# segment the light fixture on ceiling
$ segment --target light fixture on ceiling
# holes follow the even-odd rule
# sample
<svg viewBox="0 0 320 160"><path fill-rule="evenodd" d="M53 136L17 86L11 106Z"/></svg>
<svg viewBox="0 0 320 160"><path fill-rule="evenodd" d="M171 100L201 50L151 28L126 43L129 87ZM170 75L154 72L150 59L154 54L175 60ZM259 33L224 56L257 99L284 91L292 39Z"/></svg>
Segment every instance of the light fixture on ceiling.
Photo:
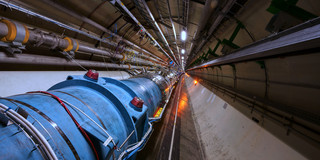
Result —
<svg viewBox="0 0 320 160"><path fill-rule="evenodd" d="M181 53L184 54L185 52L184 48L183 50L182 48Z"/></svg>
<svg viewBox="0 0 320 160"><path fill-rule="evenodd" d="M181 57L182 61L184 58L185 57Z"/></svg>
<svg viewBox="0 0 320 160"><path fill-rule="evenodd" d="M184 41L186 40L187 36L187 34L185 30L184 29L181 33L181 40Z"/></svg>

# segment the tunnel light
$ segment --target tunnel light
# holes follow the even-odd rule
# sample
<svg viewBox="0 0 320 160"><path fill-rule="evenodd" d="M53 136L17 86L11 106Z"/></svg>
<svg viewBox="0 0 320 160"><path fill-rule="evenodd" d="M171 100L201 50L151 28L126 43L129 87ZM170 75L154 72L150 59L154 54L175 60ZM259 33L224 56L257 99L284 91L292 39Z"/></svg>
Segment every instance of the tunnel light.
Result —
<svg viewBox="0 0 320 160"><path fill-rule="evenodd" d="M194 81L195 86L198 82L197 80L194 80Z"/></svg>
<svg viewBox="0 0 320 160"><path fill-rule="evenodd" d="M182 48L181 53L184 54L185 52L184 48L183 50Z"/></svg>
<svg viewBox="0 0 320 160"><path fill-rule="evenodd" d="M185 57L181 57L182 61L184 58Z"/></svg>
<svg viewBox="0 0 320 160"><path fill-rule="evenodd" d="M186 40L187 36L186 31L183 30L181 33L181 40L184 41Z"/></svg>

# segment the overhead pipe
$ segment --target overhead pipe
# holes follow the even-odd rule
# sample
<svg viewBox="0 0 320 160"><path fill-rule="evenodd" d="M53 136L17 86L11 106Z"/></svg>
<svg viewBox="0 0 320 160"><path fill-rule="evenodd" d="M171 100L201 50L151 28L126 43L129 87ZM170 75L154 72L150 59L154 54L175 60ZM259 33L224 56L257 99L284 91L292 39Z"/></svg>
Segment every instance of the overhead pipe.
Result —
<svg viewBox="0 0 320 160"><path fill-rule="evenodd" d="M58 9L63 12L68 14L75 18L93 26L111 35L117 39L117 41L122 41L128 44L133 46L138 49L140 49L144 52L152 56L161 61L162 61L162 59L149 52L133 43L114 33L105 27L98 23L84 16L78 14L66 8L65 7L55 3L53 1L47 0L41 0L43 1L51 6L52 6ZM112 43L112 41L109 41L109 43Z"/></svg>
<svg viewBox="0 0 320 160"><path fill-rule="evenodd" d="M80 30L72 27L60 22L47 17L24 8L20 6L15 5L4 0L0 0L0 5L2 5L6 7L10 7L10 9L14 9L24 13L28 15L34 16L49 22L51 22L61 27L75 32L104 43L107 43L114 46L116 45L116 43L112 41L105 39L103 39ZM109 30L105 28L104 29L103 31L112 35L118 39L119 40L121 40L134 47L141 50L142 51L150 56L154 57L155 58L160 61L164 62L161 58L149 52L133 43L113 33ZM59 9L70 15L75 16L76 16L76 18L94 26L101 25L85 17L79 15L74 12L71 11L64 8L65 7L59 6L61 7L57 9ZM102 26L98 28L102 29L104 27Z"/></svg>
<svg viewBox="0 0 320 160"><path fill-rule="evenodd" d="M185 22L183 22L186 27L187 27L188 23L189 9L190 4L189 6L190 0L183 0L184 9L183 14L184 16L183 21Z"/></svg>
<svg viewBox="0 0 320 160"><path fill-rule="evenodd" d="M76 66L80 65L84 67L95 68L105 68L126 69L142 69L146 67L147 66L136 66L128 64L119 64L100 62L94 61L80 60L76 60L70 61L64 58L35 55L17 54L13 57L9 57L4 53L0 53L0 63L6 63L21 64L42 65L64 66ZM153 68L148 69L152 71Z"/></svg>
<svg viewBox="0 0 320 160"><path fill-rule="evenodd" d="M192 52L193 47L198 43L200 38L201 40L201 35L202 35L205 29L205 28L209 21L209 19L216 8L218 4L218 0L207 0L203 8L201 16L198 23L199 25L195 34L193 38L193 41L195 41L191 43L190 52Z"/></svg>
<svg viewBox="0 0 320 160"><path fill-rule="evenodd" d="M218 0L207 0L205 3L205 5L202 11L202 13L199 21L199 25L197 29L196 35L195 35L194 39L197 40L200 38L202 32L204 31L205 27L209 21L209 19L211 16L213 12L216 8L218 4Z"/></svg>
<svg viewBox="0 0 320 160"><path fill-rule="evenodd" d="M190 0L183 0L183 5L184 7L183 10L184 8L183 13L183 20L184 26L183 30L186 32L186 36L188 36L188 24L189 12ZM186 49L186 44L184 41L183 45L183 49ZM186 38L187 40L187 37ZM183 69L184 71L184 68Z"/></svg>
<svg viewBox="0 0 320 160"><path fill-rule="evenodd" d="M143 3L143 5L151 18L157 29L160 33L162 38L164 41L167 48L170 52L176 62L179 64L179 60L178 62L175 55L173 52L170 47L169 43L168 43L166 38L162 32L162 31L159 26L154 17L145 1L146 0L137 0L135 1L139 1Z"/></svg>
<svg viewBox="0 0 320 160"><path fill-rule="evenodd" d="M226 14L219 14L218 16L211 27L210 28L208 32L208 35L212 35L213 32L218 26L223 19L225 15ZM227 13L231 8L236 1L237 0L231 0L230 2L229 0L229 4L228 2L224 8L223 8L221 12L223 13ZM204 41L203 39L201 43L198 47L197 46L196 53L199 52L199 51L207 41L207 37Z"/></svg>
<svg viewBox="0 0 320 160"><path fill-rule="evenodd" d="M219 14L217 18L216 18L214 22L211 26L208 31L208 36L204 39L201 40L200 45L198 45L195 51L191 56L190 54L189 61L191 61L195 54L199 52L200 49L204 46L207 41L208 37L213 34L213 32L218 26L221 22L225 16L225 14ZM237 0L230 0L222 10L221 12L223 13L227 13L231 8L236 1Z"/></svg>
<svg viewBox="0 0 320 160"><path fill-rule="evenodd" d="M111 3L115 5L116 3L121 6L122 9L130 16L143 31L145 31L145 32L155 43L165 55L169 58L174 62L177 64L179 64L169 55L168 54L161 46L153 37L145 28L136 18L121 1L122 0L113 0Z"/></svg>
<svg viewBox="0 0 320 160"><path fill-rule="evenodd" d="M106 49L99 49L92 47L84 45L79 45L79 51L81 51L89 53L94 53L94 54L106 56L122 60L122 61L134 64L151 65L157 66L157 67L162 65L157 64L155 63L159 63L163 65L165 64L156 61L155 60L153 64L151 61L147 61L144 59L140 59L142 58L135 57L131 59L128 58L128 55L124 54L120 54L112 53L113 51L110 50L105 48Z"/></svg>
<svg viewBox="0 0 320 160"><path fill-rule="evenodd" d="M167 0L167 4L169 15L169 17L172 28L174 35L174 37L175 41L178 54L180 57L180 53L177 41L177 39L175 27L172 19L170 5L169 0ZM183 64L180 65L183 67Z"/></svg>
<svg viewBox="0 0 320 160"><path fill-rule="evenodd" d="M20 25L16 22L12 22L7 20L2 20L2 22L0 22L0 35L4 35L0 37L0 38L5 37L11 38L13 34L15 37L22 36L28 39L26 40L25 44L27 45L44 46L50 47L52 49L58 48L64 50L64 51L85 52L106 56L122 60L131 63L136 63L144 65L151 65L160 66L140 58L135 57L135 58L130 60L126 58L125 54L122 54L112 53L113 51L105 49L99 49L91 47L82 43L79 43L78 40L75 40L67 37L63 38L59 38L57 35L44 33L44 32L37 29L35 30L30 30L24 26L26 28L23 28L25 33L29 33L27 38L27 34L23 35L22 35L21 31L17 30L17 26ZM15 32L12 30L16 30ZM15 41L15 38L14 40L11 41Z"/></svg>

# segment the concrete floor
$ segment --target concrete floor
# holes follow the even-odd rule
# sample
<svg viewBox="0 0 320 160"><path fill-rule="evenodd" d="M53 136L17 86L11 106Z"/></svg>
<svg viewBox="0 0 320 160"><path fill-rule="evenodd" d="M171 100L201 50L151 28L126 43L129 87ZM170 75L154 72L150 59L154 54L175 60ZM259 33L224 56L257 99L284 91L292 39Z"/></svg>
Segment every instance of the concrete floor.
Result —
<svg viewBox="0 0 320 160"><path fill-rule="evenodd" d="M149 141L144 149L138 154L137 159L168 159L169 155L175 114L176 112L176 103L179 102L175 133L171 159L192 160L199 160L203 159L214 160L226 160L230 159L247 160L290 160L299 160L308 159L265 130L255 122L245 116L199 83L195 84L193 78L186 76L182 76L181 94L178 96L179 85L173 93L174 96L169 103L168 107L161 122L155 124L155 129Z"/></svg>
<svg viewBox="0 0 320 160"><path fill-rule="evenodd" d="M136 159L159 160L165 160L169 159L169 152L172 147L172 154L171 158L174 160L182 159L185 160L199 160L204 159L204 155L200 144L194 121L192 114L192 109L190 105L189 97L185 83L184 79L181 79L181 87L177 86L173 92L173 97L170 101L163 116L162 120L154 125L154 130L147 144L143 150L139 152ZM178 108L176 124L174 137L173 142L173 146L171 147L172 138L174 122L176 111L177 106ZM179 97L178 93L181 93Z"/></svg>

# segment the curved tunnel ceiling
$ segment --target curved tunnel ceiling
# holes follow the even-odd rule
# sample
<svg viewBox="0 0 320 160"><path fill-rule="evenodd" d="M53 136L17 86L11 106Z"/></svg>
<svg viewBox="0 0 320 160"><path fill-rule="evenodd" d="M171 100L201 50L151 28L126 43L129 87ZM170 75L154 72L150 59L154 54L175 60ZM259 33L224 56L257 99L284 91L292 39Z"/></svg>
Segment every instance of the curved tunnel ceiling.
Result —
<svg viewBox="0 0 320 160"><path fill-rule="evenodd" d="M284 12L290 19L288 26L281 26L285 29L298 24L306 20L291 14L290 12L279 10L275 13L271 8L275 6L271 1L235 0L220 1L218 0L157 0L148 1L140 0L115 0L111 1L91 0L70 0L66 1L60 0L55 1L49 0L36 1L30 0L17 1L10 1L10 4L14 4L48 17L105 40L117 43L122 40L127 40L127 47L139 46L150 54L154 55L167 63L171 61L175 62L179 65L183 60L184 67L189 68L198 60L197 64L217 56L221 56L227 54L232 50L245 46L282 30L274 31L267 31L269 22L271 23L274 16ZM62 28L48 22L42 21L37 18L23 14L14 10L4 7L1 13L4 17L12 18L27 24L43 28L54 32L76 38L96 46L97 47L102 46L109 48L108 44L102 44L97 41L77 33ZM320 15L319 10L312 6L319 6L318 1L312 1L312 5L305 1L300 0L293 5L312 15ZM229 40L240 22L241 26L239 31L234 36L230 44L226 41L216 49L214 54L208 54L210 48L211 52L219 41ZM183 30L187 31L187 37L186 41L182 41L180 37ZM185 50L185 54L180 53L183 48ZM5 4L6 0L1 2Z"/></svg>

